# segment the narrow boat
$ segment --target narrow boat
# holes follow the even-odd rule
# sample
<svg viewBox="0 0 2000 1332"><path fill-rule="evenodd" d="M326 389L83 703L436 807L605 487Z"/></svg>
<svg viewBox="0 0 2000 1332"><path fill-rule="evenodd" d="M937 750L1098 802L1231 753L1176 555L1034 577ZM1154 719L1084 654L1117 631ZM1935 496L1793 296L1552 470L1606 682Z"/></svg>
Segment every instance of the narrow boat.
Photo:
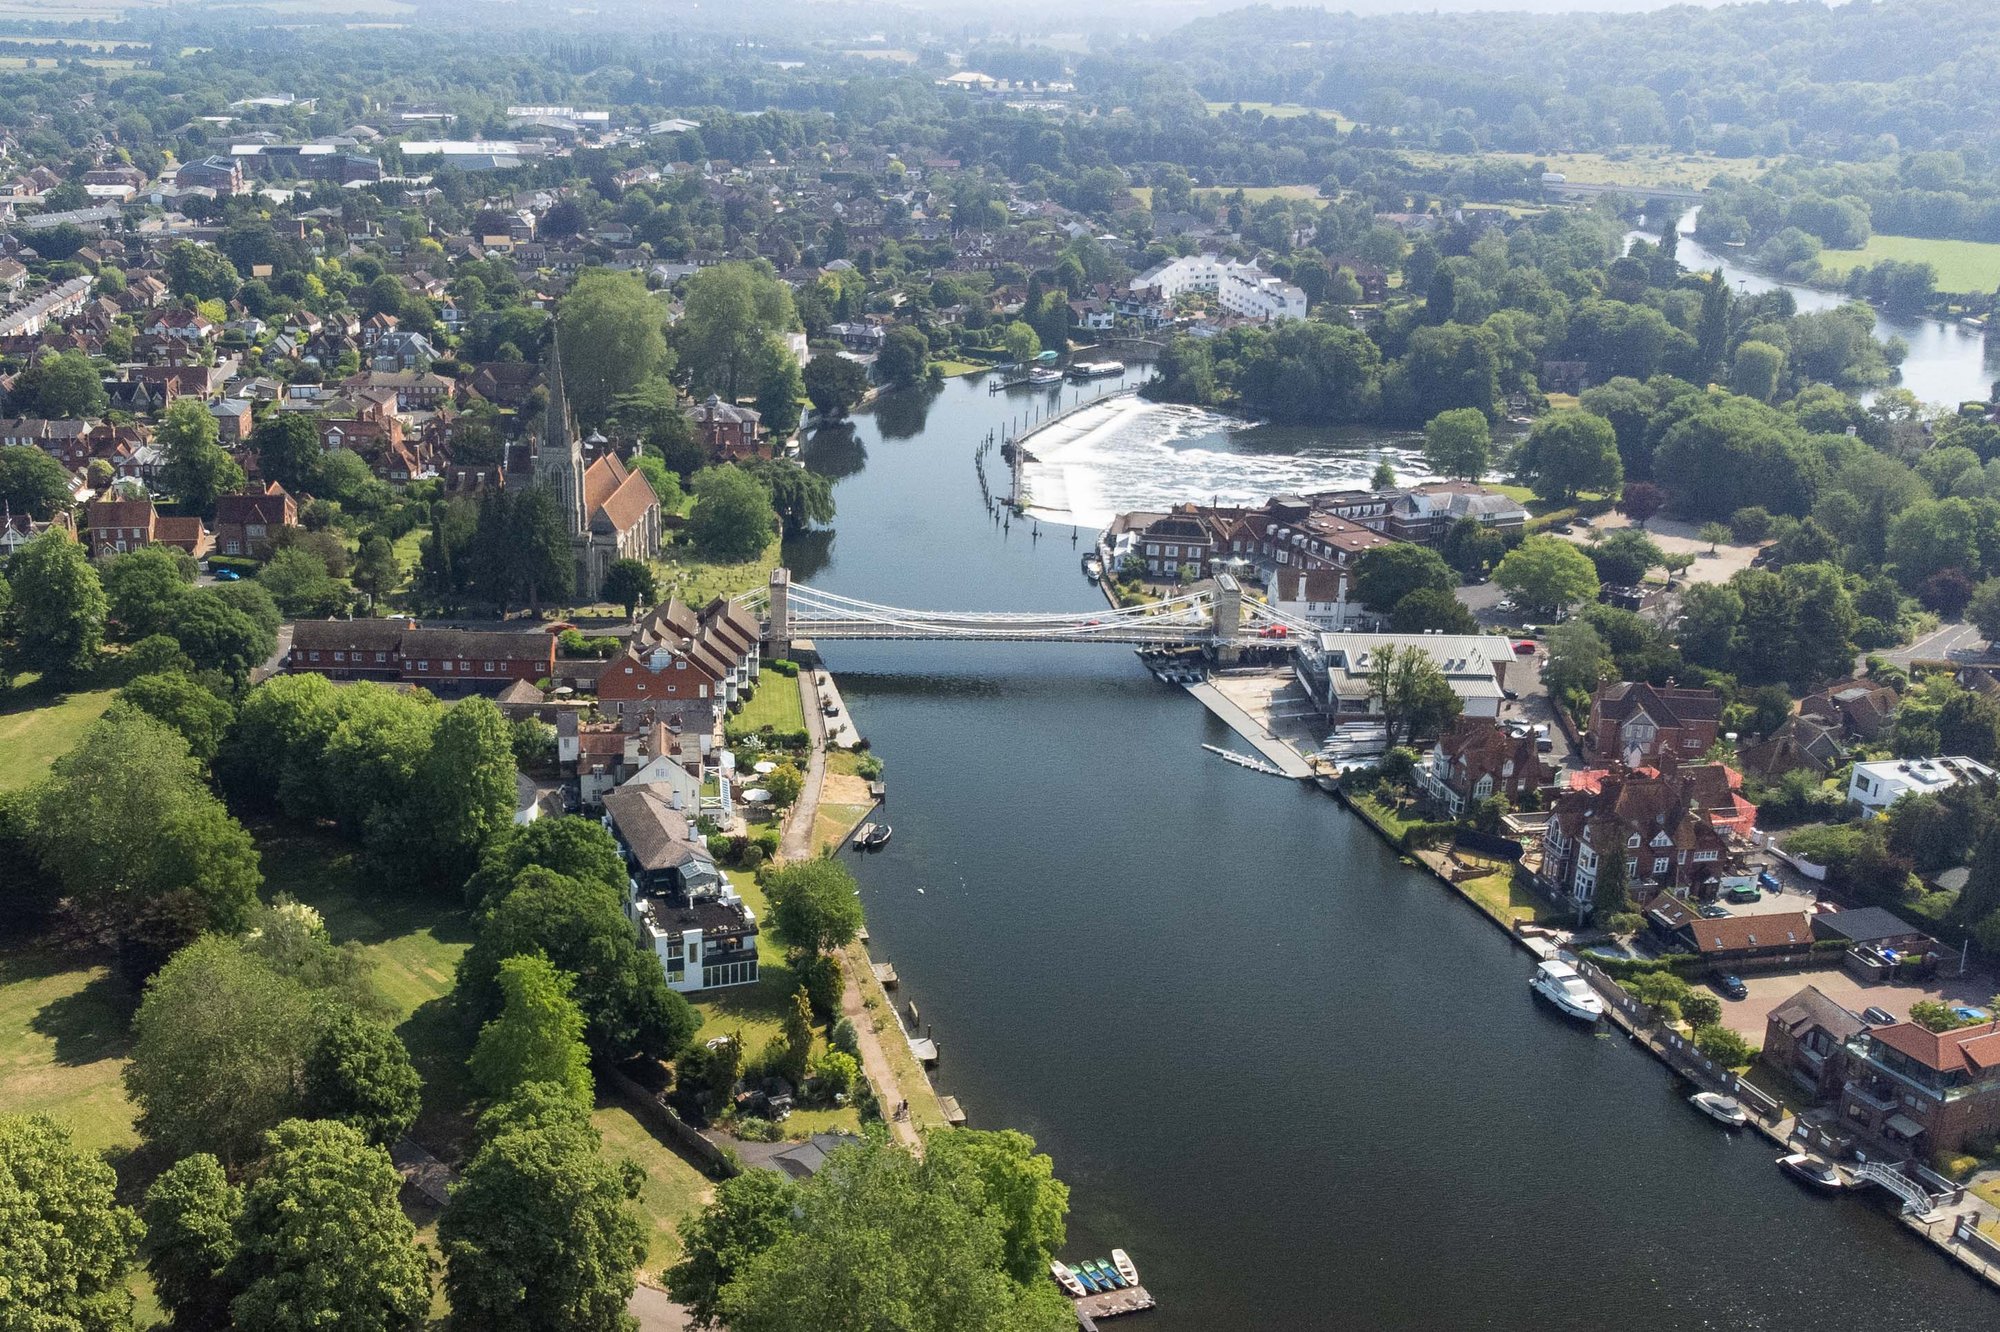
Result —
<svg viewBox="0 0 2000 1332"><path fill-rule="evenodd" d="M1837 1192L1847 1187L1847 1182L1837 1166L1819 1156L1804 1152L1797 1152L1776 1158L1776 1164L1790 1176L1809 1187L1826 1192Z"/></svg>
<svg viewBox="0 0 2000 1332"><path fill-rule="evenodd" d="M1111 1252L1111 1259L1119 1274L1130 1285L1136 1287L1139 1281L1136 1267L1122 1248L1114 1248Z"/></svg>
<svg viewBox="0 0 2000 1332"><path fill-rule="evenodd" d="M1530 978L1530 986L1564 1014L1583 1021L1596 1022L1604 1013L1603 1003L1580 974L1568 964L1557 960L1543 961Z"/></svg>
<svg viewBox="0 0 2000 1332"><path fill-rule="evenodd" d="M1689 1097L1689 1102L1711 1118L1729 1128L1741 1128L1749 1123L1749 1116L1740 1103L1731 1097L1711 1092L1699 1092Z"/></svg>
<svg viewBox="0 0 2000 1332"><path fill-rule="evenodd" d="M1075 1298L1080 1298L1089 1293L1072 1270L1060 1261L1051 1261L1050 1271L1053 1278L1066 1293Z"/></svg>
<svg viewBox="0 0 2000 1332"><path fill-rule="evenodd" d="M862 844L868 849L876 849L884 845L889 841L892 834L892 827L888 824L871 825Z"/></svg>

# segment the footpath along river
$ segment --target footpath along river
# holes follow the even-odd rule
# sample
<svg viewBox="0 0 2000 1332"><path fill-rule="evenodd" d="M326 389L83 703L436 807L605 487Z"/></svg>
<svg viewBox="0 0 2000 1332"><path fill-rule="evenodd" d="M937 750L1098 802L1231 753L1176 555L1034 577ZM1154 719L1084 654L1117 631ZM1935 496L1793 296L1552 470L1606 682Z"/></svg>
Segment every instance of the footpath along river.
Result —
<svg viewBox="0 0 2000 1332"><path fill-rule="evenodd" d="M1072 1189L1070 1256L1128 1248L1162 1307L1132 1323L1155 1332L1233 1329L1790 1329L1923 1332L1994 1327L2000 1299L1858 1199L1821 1200L1781 1177L1762 1138L1724 1135L1686 1106L1666 1071L1623 1041L1592 1037L1530 1000L1527 957L1436 882L1408 868L1320 792L1221 764L1200 743L1242 747L1184 693L1155 683L1122 647L841 642L825 649L858 724L886 756L894 842L858 865L876 956L892 959L942 1046L941 1080L978 1125L1031 1132ZM999 530L981 509L973 447L1010 409L976 381L957 380L926 401L894 402L808 449L809 462L837 477L838 535L789 552L802 582L900 606L1003 610L1100 606L1063 528Z"/></svg>

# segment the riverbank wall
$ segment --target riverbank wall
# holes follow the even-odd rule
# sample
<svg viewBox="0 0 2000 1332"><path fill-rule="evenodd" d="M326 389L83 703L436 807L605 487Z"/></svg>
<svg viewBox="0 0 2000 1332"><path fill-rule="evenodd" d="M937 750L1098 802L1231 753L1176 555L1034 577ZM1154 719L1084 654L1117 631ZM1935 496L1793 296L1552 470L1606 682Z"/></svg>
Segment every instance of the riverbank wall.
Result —
<svg viewBox="0 0 2000 1332"><path fill-rule="evenodd" d="M1814 1147L1802 1134L1799 1121L1752 1082L1700 1054L1686 1036L1651 1019L1651 1010L1633 998L1616 980L1586 960L1578 960L1578 970L1605 1001L1607 1020L1677 1075L1699 1087L1735 1097L1751 1112L1748 1126L1786 1152ZM2000 1290L2000 1244L1979 1229L1995 1220L1994 1213L1960 1188L1947 1204L1924 1217L1898 1211L1896 1218L1905 1228L1993 1287ZM1523 933L1515 922L1502 918L1452 878L1440 853L1420 851L1406 857L1467 902L1518 946L1539 957L1554 956L1554 943ZM1335 791L1336 800L1399 853L1403 853L1400 836L1344 791Z"/></svg>

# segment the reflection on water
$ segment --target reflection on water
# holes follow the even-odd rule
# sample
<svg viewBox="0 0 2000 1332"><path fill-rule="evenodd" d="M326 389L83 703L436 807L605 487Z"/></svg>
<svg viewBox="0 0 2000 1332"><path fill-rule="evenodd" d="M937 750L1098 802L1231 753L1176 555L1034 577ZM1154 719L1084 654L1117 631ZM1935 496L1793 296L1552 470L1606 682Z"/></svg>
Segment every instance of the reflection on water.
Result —
<svg viewBox="0 0 2000 1332"><path fill-rule="evenodd" d="M832 546L838 530L830 528L811 530L786 537L782 545L781 555L785 564L797 581L808 581L827 566L832 558Z"/></svg>
<svg viewBox="0 0 2000 1332"><path fill-rule="evenodd" d="M940 385L922 384L885 393L875 402L872 412L881 437L885 439L912 439L924 431L930 409L942 390Z"/></svg>
<svg viewBox="0 0 2000 1332"><path fill-rule="evenodd" d="M853 475L866 465L867 451L851 420L819 424L805 438L801 451L801 459L809 470L834 481Z"/></svg>
<svg viewBox="0 0 2000 1332"><path fill-rule="evenodd" d="M1200 408L1148 403L1128 396L1086 410L1029 438L1024 480L1032 513L1055 521L1102 527L1120 511L1164 509L1182 501L1255 505L1274 495L1366 486L1380 463L1387 462L1405 484L1432 478L1421 456L1421 432L1355 427L1314 429L1261 424Z"/></svg>

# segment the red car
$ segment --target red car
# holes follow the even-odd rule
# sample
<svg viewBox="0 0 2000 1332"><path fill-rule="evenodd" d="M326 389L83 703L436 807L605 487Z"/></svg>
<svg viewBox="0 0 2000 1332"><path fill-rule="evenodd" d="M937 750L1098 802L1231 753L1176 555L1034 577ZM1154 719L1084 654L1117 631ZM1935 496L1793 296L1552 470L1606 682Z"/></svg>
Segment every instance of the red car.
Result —
<svg viewBox="0 0 2000 1332"><path fill-rule="evenodd" d="M1514 645L1514 652L1518 655L1534 655L1538 650L1538 644L1531 640L1519 640Z"/></svg>

